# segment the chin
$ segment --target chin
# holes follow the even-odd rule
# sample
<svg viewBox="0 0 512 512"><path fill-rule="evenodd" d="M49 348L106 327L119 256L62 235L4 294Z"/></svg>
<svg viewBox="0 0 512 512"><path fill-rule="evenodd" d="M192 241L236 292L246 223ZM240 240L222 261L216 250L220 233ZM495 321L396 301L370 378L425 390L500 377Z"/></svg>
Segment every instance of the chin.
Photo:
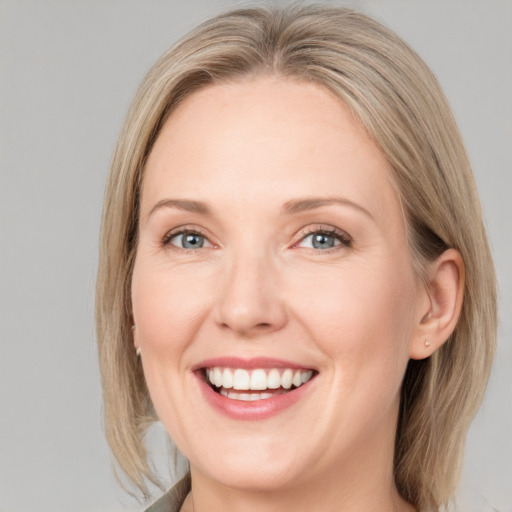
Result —
<svg viewBox="0 0 512 512"><path fill-rule="evenodd" d="M256 463L246 459L243 464L231 464L228 462L223 464L224 469L221 472L215 471L208 476L224 486L242 491L265 492L281 491L292 486L292 482L296 480L297 476L291 467L286 468L276 465Z"/></svg>
<svg viewBox="0 0 512 512"><path fill-rule="evenodd" d="M253 440L249 443L237 442L233 449L228 448L220 450L205 452L196 461L192 458L190 462L192 470L196 468L210 478L227 487L240 490L259 492L270 492L291 487L303 476L305 464L298 461L297 454L300 448L296 446L292 451L294 455L283 453L283 449L273 449L273 443L264 443Z"/></svg>

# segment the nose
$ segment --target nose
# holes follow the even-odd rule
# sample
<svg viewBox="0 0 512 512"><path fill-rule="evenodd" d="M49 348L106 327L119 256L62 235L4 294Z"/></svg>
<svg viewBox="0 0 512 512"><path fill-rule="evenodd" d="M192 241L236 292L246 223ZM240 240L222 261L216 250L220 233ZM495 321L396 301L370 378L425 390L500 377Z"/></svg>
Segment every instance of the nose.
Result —
<svg viewBox="0 0 512 512"><path fill-rule="evenodd" d="M224 329L229 329L238 336L250 338L263 334L271 333L282 328L287 323L287 313L283 297L283 291L280 287L280 281L277 270L270 262L261 257L252 256L238 259L230 263L223 282L219 290L220 296L217 311L217 323Z"/></svg>

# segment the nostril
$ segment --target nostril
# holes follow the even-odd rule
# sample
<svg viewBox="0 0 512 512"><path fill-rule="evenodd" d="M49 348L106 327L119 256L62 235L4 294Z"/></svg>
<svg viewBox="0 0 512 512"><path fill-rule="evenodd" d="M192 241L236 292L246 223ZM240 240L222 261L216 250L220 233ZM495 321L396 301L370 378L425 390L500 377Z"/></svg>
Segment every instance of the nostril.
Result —
<svg viewBox="0 0 512 512"><path fill-rule="evenodd" d="M272 331L274 328L273 324L265 322L257 323L251 326L244 325L233 322L231 324L226 322L221 322L219 325L221 329L226 330L230 330L244 337L246 336L251 337L251 333L253 335L257 333Z"/></svg>

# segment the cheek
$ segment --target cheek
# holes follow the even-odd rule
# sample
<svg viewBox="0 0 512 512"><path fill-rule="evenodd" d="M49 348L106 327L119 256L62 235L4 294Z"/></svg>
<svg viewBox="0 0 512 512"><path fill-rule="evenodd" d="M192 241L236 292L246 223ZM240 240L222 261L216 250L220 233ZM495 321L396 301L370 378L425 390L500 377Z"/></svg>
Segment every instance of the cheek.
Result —
<svg viewBox="0 0 512 512"><path fill-rule="evenodd" d="M181 391L186 388L188 363L187 352L204 320L208 296L203 286L199 287L200 278L195 279L189 274L150 264L143 260L135 263L132 281L132 305L135 324L135 343L142 348L142 360L147 386L158 416L174 439L180 446L186 446L185 437L187 418L176 411L187 411L187 399Z"/></svg>
<svg viewBox="0 0 512 512"><path fill-rule="evenodd" d="M296 315L332 362L344 384L365 378L386 381L393 375L393 387L399 382L408 360L408 343L412 334L413 316L415 300L415 283L412 272L403 271L404 266L393 264L381 258L376 264L346 265L336 271L319 273L313 280L314 286L300 286L294 291Z"/></svg>
<svg viewBox="0 0 512 512"><path fill-rule="evenodd" d="M135 265L132 283L132 305L134 318L136 325L136 338L145 352L156 351L161 355L167 353L174 356L185 348L188 341L201 324L209 298L202 276L183 272L149 268Z"/></svg>

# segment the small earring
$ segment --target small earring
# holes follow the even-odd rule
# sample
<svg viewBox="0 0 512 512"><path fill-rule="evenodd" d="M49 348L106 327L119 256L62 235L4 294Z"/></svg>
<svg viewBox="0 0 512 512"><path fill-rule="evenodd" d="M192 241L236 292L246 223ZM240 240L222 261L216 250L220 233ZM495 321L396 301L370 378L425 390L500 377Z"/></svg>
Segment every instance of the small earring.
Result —
<svg viewBox="0 0 512 512"><path fill-rule="evenodd" d="M134 323L131 327L132 332L134 329L135 331L135 325Z"/></svg>
<svg viewBox="0 0 512 512"><path fill-rule="evenodd" d="M140 357L141 353L141 349L140 346L136 348L136 356L139 357Z"/></svg>
<svg viewBox="0 0 512 512"><path fill-rule="evenodd" d="M425 340L425 345L426 347L430 347L431 346L431 342L429 340Z"/></svg>

